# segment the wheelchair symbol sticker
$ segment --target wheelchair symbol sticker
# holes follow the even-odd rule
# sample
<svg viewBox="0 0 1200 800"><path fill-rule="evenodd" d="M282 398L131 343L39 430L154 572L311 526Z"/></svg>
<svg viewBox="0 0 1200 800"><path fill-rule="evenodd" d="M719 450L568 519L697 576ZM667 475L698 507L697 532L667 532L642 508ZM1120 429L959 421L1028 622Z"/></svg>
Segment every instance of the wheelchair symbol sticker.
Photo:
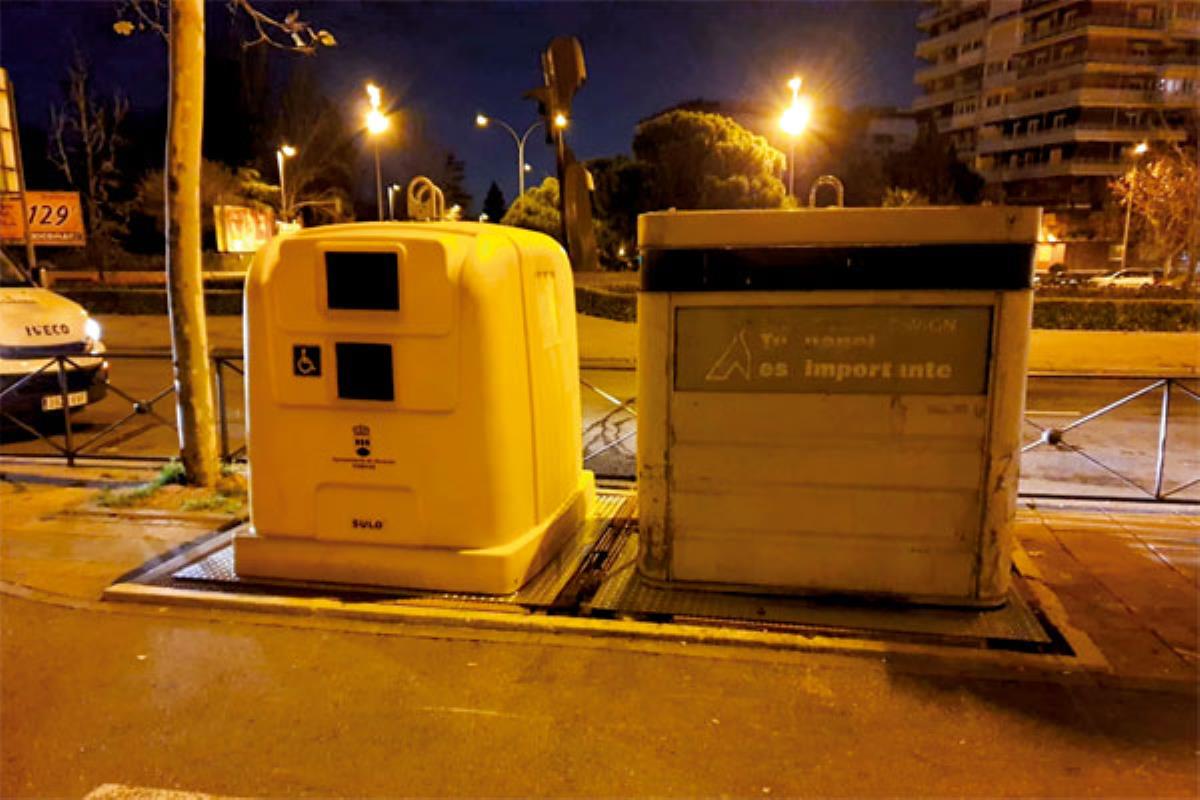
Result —
<svg viewBox="0 0 1200 800"><path fill-rule="evenodd" d="M300 377L319 377L321 373L321 356L320 345L293 345L293 374Z"/></svg>

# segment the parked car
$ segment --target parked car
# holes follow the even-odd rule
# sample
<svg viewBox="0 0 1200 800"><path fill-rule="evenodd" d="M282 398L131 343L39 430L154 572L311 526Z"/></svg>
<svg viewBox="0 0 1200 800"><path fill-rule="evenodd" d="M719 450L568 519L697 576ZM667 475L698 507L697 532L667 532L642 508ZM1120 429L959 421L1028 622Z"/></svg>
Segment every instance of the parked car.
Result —
<svg viewBox="0 0 1200 800"><path fill-rule="evenodd" d="M1153 272L1146 270L1125 269L1108 274L1094 277L1089 280L1089 285L1097 287L1128 288L1138 288L1152 286L1156 284L1156 277Z"/></svg>
<svg viewBox="0 0 1200 800"><path fill-rule="evenodd" d="M64 400L56 356L66 356L61 366L66 381L66 401L72 409L99 401L107 392L108 370L100 326L80 305L65 297L34 285L4 254L0 252L0 412L26 419L61 411Z"/></svg>

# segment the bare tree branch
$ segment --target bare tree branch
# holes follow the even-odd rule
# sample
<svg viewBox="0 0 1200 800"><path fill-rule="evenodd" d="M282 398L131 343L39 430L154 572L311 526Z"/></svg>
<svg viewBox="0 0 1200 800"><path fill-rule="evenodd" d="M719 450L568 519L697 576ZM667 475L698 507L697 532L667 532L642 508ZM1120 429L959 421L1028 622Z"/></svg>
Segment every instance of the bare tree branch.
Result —
<svg viewBox="0 0 1200 800"><path fill-rule="evenodd" d="M243 48L248 49L260 45L265 45L278 49L310 55L320 46L331 47L336 46L336 40L327 30L315 30L311 24L299 19L299 11L293 10L282 19L277 19L257 9L251 0L227 0L228 10L236 17L239 12L246 14L253 29L253 38L243 42ZM167 15L166 11L170 0L123 0L117 11L118 22L114 24L114 30L121 35L131 35L135 30L154 32L165 40L168 36Z"/></svg>

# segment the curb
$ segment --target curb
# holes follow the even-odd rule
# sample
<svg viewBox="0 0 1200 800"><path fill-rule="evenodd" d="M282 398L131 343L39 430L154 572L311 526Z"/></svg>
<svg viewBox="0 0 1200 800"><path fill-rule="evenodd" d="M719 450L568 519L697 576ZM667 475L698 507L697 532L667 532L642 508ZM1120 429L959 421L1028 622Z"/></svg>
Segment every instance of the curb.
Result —
<svg viewBox="0 0 1200 800"><path fill-rule="evenodd" d="M64 509L56 513L65 516L98 517L122 519L144 522L178 522L192 524L210 524L219 526L223 529L233 524L249 519L245 516L208 512L156 509L122 508L109 508L88 503L72 508Z"/></svg>
<svg viewBox="0 0 1200 800"><path fill-rule="evenodd" d="M228 611L295 620L366 622L395 625L397 635L409 627L432 626L457 632L502 633L551 636L569 645L572 639L606 643L635 642L674 646L704 646L766 652L871 657L917 671L1018 680L1038 680L1195 694L1196 686L1191 682L1118 676L1085 634L1053 619L1077 655L1069 656L983 649L735 627L717 627L685 622L664 623L624 619L602 619L520 613L508 610L456 609L435 606L350 602L327 598L298 598L157 587L119 582L104 591L102 600L193 609ZM1056 601L1042 607L1057 618Z"/></svg>

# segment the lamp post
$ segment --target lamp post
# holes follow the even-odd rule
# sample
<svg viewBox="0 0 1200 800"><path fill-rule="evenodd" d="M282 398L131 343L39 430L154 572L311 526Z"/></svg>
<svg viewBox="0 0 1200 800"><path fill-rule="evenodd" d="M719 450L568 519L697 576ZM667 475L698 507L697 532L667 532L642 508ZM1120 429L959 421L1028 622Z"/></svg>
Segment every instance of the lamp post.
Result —
<svg viewBox="0 0 1200 800"><path fill-rule="evenodd" d="M517 147L518 197L523 196L525 189L525 174L528 170L528 166L525 162L524 155L524 148L529 135L537 128L543 124L540 120L534 122L520 135L507 123L497 118L491 118L484 114L478 113L475 119L476 126L480 128L487 128L493 121L499 125L511 135ZM556 117L555 124L559 127L565 127L566 119L560 114L564 122L560 126Z"/></svg>
<svg viewBox="0 0 1200 800"><path fill-rule="evenodd" d="M1121 253L1120 269L1124 270L1127 262L1127 250L1133 200L1136 189L1137 171L1137 159L1149 150L1147 142L1141 142L1133 148L1132 152L1135 157L1133 167L1130 173L1130 186L1126 201L1126 213L1124 223Z"/></svg>
<svg viewBox="0 0 1200 800"><path fill-rule="evenodd" d="M379 220L383 221L383 194L379 147L379 136L390 128L390 121L386 114L381 110L381 91L376 85L370 83L365 86L370 106L367 113L365 123L368 133L373 137L377 195L377 216Z"/></svg>
<svg viewBox="0 0 1200 800"><path fill-rule="evenodd" d="M389 220L395 221L395 211L394 202L395 194L400 191L402 187L399 184L393 183L387 187L388 216Z"/></svg>
<svg viewBox="0 0 1200 800"><path fill-rule="evenodd" d="M794 185L795 173L795 148L796 138L807 128L811 115L812 110L811 101L798 95L801 85L801 79L797 76L788 81L788 86L792 92L792 101L789 107L785 109L780 119L780 127L790 137L789 170L788 191L790 196L795 197Z"/></svg>
<svg viewBox="0 0 1200 800"><path fill-rule="evenodd" d="M292 157L297 153L295 148L285 143L276 151L280 189L280 212L284 222L291 222L290 204L286 193L285 172L285 159Z"/></svg>

